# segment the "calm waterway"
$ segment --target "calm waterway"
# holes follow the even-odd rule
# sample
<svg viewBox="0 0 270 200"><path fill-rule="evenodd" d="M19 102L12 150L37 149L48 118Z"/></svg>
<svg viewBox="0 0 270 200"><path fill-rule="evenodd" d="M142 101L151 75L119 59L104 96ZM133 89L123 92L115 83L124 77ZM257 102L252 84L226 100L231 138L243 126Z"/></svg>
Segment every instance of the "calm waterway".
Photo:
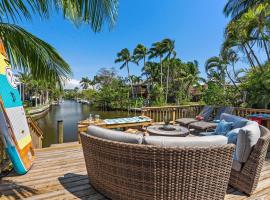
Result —
<svg viewBox="0 0 270 200"><path fill-rule="evenodd" d="M43 118L37 121L39 125L44 132L43 147L47 147L57 142L56 136L57 134L57 120L64 120L64 142L72 142L78 140L77 135L77 122L84 119L88 118L90 113L95 115L96 114L100 115L100 119L106 119L120 117L127 117L129 113L120 111L101 111L88 105L75 102L76 101L64 101L66 102L59 104L61 105L52 106L48 114ZM133 115L135 114L130 114Z"/></svg>

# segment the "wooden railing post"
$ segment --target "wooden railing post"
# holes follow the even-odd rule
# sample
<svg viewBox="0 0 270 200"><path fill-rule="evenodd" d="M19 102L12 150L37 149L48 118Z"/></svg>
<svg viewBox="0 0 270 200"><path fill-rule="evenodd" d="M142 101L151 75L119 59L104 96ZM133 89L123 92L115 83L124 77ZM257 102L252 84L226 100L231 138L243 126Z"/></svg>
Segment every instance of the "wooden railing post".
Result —
<svg viewBox="0 0 270 200"><path fill-rule="evenodd" d="M64 125L63 120L59 120L58 122L57 120L57 134L58 142L59 144L63 143L64 131Z"/></svg>
<svg viewBox="0 0 270 200"><path fill-rule="evenodd" d="M173 108L173 123L175 123L176 117L176 108Z"/></svg>
<svg viewBox="0 0 270 200"><path fill-rule="evenodd" d="M146 109L142 108L141 113L142 116L145 116L145 110Z"/></svg>

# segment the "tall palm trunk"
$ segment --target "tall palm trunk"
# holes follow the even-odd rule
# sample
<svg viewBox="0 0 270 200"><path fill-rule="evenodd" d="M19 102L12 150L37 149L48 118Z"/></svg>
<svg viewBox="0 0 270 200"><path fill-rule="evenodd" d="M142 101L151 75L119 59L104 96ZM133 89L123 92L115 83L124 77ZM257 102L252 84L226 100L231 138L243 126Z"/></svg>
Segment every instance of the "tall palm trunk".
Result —
<svg viewBox="0 0 270 200"><path fill-rule="evenodd" d="M149 80L149 77L146 73L147 85L147 99L151 98L150 97L150 93L149 82L148 78ZM143 60L144 64L143 68L145 68L146 60L146 56L144 56Z"/></svg>
<svg viewBox="0 0 270 200"><path fill-rule="evenodd" d="M160 67L161 73L160 77L161 75L161 81L160 79L161 83L161 88L163 88L163 67L162 60L162 56L160 56Z"/></svg>
<svg viewBox="0 0 270 200"><path fill-rule="evenodd" d="M243 82L238 78L238 77L235 70L235 64L236 63L232 62L232 66L234 75L234 78L241 83Z"/></svg>
<svg viewBox="0 0 270 200"><path fill-rule="evenodd" d="M258 58L252 48L248 42L246 43L250 51L257 63L260 68L262 68L262 66Z"/></svg>
<svg viewBox="0 0 270 200"><path fill-rule="evenodd" d="M245 52L250 63L253 68L255 68L255 65L251 57L250 56L250 55L244 43L243 45L242 45Z"/></svg>
<svg viewBox="0 0 270 200"><path fill-rule="evenodd" d="M168 95L169 85L169 81L170 67L170 56L168 57L169 63L167 70L166 86L166 92L165 101L167 105Z"/></svg>
<svg viewBox="0 0 270 200"><path fill-rule="evenodd" d="M132 95L133 100L135 96L134 93L133 82L131 76L130 77L130 72L128 62L126 63L128 75L130 81L132 94Z"/></svg>
<svg viewBox="0 0 270 200"><path fill-rule="evenodd" d="M231 77L229 73L227 67L225 70L228 77L231 81L236 89L240 92L239 88L238 87L234 81Z"/></svg>
<svg viewBox="0 0 270 200"><path fill-rule="evenodd" d="M262 33L261 32L263 44L265 49L268 61L270 61L270 56L268 48L266 42L263 38L264 38L264 34Z"/></svg>

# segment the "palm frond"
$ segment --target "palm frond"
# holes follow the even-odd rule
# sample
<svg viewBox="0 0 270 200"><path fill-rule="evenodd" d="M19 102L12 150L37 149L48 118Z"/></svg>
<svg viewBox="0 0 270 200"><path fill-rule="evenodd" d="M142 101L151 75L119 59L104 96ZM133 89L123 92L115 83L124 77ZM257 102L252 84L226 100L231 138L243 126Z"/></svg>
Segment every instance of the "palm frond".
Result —
<svg viewBox="0 0 270 200"><path fill-rule="evenodd" d="M31 19L33 13L38 14L42 17L48 17L49 11L49 5L47 1L41 0L28 0L22 1L24 0L8 0L10 1L4 0L0 0L0 22L7 21L5 20L15 22L22 19L23 18L27 19Z"/></svg>
<svg viewBox="0 0 270 200"><path fill-rule="evenodd" d="M61 84L63 80L67 78L72 74L69 66L60 56L55 49L45 42L18 26L4 23L0 23L0 30L1 34L0 37L6 50L8 56L11 63L14 68L19 70L31 72L31 73L35 79L43 80L56 81Z"/></svg>
<svg viewBox="0 0 270 200"><path fill-rule="evenodd" d="M224 13L227 17L230 16L234 19L237 19L242 16L243 13L247 12L248 9L254 6L264 2L267 2L267 0L228 0L227 4L225 6L223 11Z"/></svg>
<svg viewBox="0 0 270 200"><path fill-rule="evenodd" d="M108 24L111 29L116 21L118 13L118 0L59 0L0 0L0 21L3 22L9 21L16 22L24 18L30 20L33 16L33 14L37 14L43 18L47 18L51 15L53 10L56 10L60 13L66 18L78 25L83 22L91 26L92 30L95 32L101 31L103 24Z"/></svg>
<svg viewBox="0 0 270 200"><path fill-rule="evenodd" d="M90 25L92 29L96 32L100 31L104 23L108 23L111 28L115 24L118 13L118 0L79 0L81 1L75 0L48 0L48 2L52 1L51 4L55 6L59 11L61 11L64 17L69 19L77 24L79 24L81 21L86 23Z"/></svg>

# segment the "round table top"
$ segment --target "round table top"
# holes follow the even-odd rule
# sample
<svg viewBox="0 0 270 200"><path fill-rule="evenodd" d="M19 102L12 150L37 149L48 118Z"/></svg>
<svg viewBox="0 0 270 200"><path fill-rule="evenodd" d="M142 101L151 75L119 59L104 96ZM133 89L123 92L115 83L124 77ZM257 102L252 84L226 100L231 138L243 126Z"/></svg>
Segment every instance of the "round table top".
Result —
<svg viewBox="0 0 270 200"><path fill-rule="evenodd" d="M156 124L158 125L154 125L147 127L147 132L151 135L152 133L152 135L169 136L177 136L184 137L188 135L190 131L186 128L182 126L176 125L170 125L170 128L172 128L175 130L167 130L163 128L164 126L165 125Z"/></svg>

